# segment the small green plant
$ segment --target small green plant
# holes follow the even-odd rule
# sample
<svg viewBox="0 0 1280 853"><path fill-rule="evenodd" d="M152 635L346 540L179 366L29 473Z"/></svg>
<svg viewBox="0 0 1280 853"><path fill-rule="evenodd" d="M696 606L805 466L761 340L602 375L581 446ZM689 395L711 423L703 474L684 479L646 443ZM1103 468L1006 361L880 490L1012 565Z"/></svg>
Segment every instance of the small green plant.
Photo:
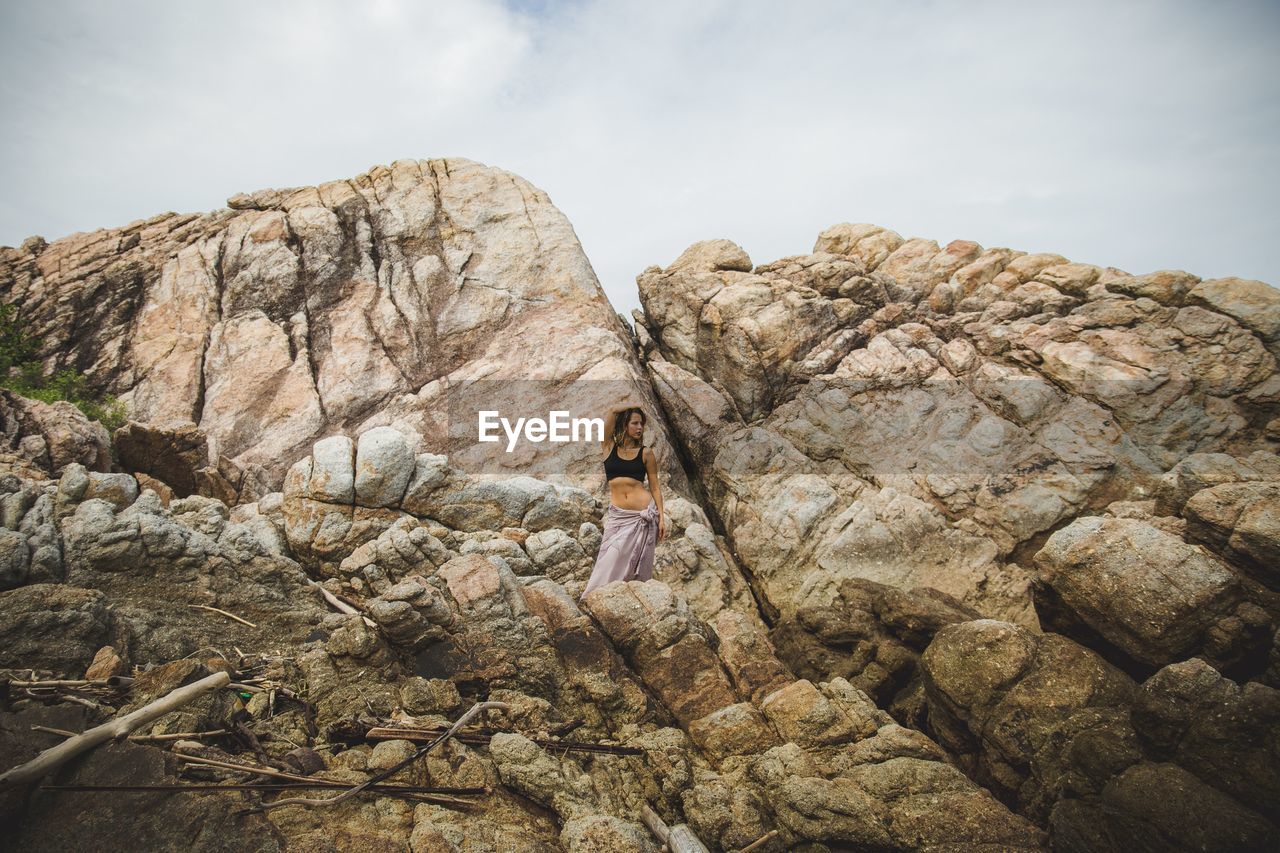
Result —
<svg viewBox="0 0 1280 853"><path fill-rule="evenodd" d="M62 400L73 403L86 417L101 422L110 435L128 419L127 406L112 395L95 395L90 393L83 375L71 369L64 369L49 377L43 375L42 363L36 358L41 342L28 336L13 305L0 303L0 385L22 396L50 403Z"/></svg>
<svg viewBox="0 0 1280 853"><path fill-rule="evenodd" d="M9 377L12 369L29 365L34 359L38 350L38 343L28 338L22 326L16 319L16 309L10 304L0 302L0 379Z"/></svg>

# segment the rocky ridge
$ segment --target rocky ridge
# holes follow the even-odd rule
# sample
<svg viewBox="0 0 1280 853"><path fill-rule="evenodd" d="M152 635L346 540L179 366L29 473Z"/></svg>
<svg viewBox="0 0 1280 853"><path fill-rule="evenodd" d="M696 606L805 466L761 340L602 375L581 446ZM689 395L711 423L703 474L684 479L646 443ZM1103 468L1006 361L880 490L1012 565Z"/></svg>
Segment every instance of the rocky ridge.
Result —
<svg viewBox="0 0 1280 853"><path fill-rule="evenodd" d="M486 745L454 741L397 778L421 784L489 787L471 811L379 795L323 812L294 808L235 818L252 794L124 795L143 845L168 845L175 825L198 827L190 847L216 850L229 837L264 849L657 850L637 816L644 803L717 850L985 850L1261 849L1277 843L1280 504L1279 294L1266 285L1165 271L1142 276L958 240L944 247L873 226L837 225L820 235L812 253L759 266L728 240L697 243L668 267L646 269L633 333L613 316L567 223L540 192L502 171L454 160L399 162L343 183L233 197L227 210L0 250L0 280L46 337L50 366L76 365L130 403L136 420L113 437L128 472L111 472L89 422L6 396L0 540L0 664L13 680L135 672L125 709L216 669L266 673L289 697L236 700L229 690L156 721L151 733L203 731L237 721L249 733L164 749L136 743L101 748L57 776L78 784L180 779L178 752L226 758L238 752L355 784L412 752L408 740L364 741L371 724L445 722L483 698L507 702ZM505 394L607 406L600 389L634 389L654 405L671 536L659 546L655 580L602 587L577 603L599 544L598 458L529 451L517 477L488 471L439 424L440 395L488 376L517 381ZM9 791L0 803L30 849L74 849L115 814L67 792ZM28 726L87 727L94 710L22 697L0 714L0 753L9 767L57 740ZM631 748L636 754L581 754L549 746L568 725L577 739ZM333 613L316 587L357 605L357 613Z"/></svg>

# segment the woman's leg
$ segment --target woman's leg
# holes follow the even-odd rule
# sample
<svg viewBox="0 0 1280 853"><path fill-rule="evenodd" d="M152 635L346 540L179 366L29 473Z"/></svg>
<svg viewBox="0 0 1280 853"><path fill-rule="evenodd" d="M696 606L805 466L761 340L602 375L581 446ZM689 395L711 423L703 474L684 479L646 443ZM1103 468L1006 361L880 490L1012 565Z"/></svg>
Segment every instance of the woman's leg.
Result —
<svg viewBox="0 0 1280 853"><path fill-rule="evenodd" d="M638 542L636 547L641 549L639 563L632 579L646 581L652 578L655 559L657 533L656 526L652 526L645 537Z"/></svg>
<svg viewBox="0 0 1280 853"><path fill-rule="evenodd" d="M616 580L624 580L627 572L630 556L621 545L621 533L611 513L606 511L600 548L589 580L579 598L580 602L589 591Z"/></svg>

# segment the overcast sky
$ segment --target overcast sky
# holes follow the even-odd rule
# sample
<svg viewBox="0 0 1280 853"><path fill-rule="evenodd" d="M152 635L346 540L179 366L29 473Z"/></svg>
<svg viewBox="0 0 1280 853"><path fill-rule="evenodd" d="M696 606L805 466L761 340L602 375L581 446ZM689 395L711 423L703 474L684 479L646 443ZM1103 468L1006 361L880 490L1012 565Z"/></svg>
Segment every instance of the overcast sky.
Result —
<svg viewBox="0 0 1280 853"><path fill-rule="evenodd" d="M430 2L5 2L0 20L0 89L4 119L0 245L120 225L164 211L197 212L222 207L235 192L343 179L396 159L461 156L514 171L546 191L572 222L616 310L639 307L634 277L649 264L667 265L693 241L724 237L741 244L757 263L811 251L817 232L836 222L873 222L911 236L1047 252L1135 273L1178 267L1206 278L1233 275L1280 284L1280 2L713 2L580 2L469 0Z"/></svg>

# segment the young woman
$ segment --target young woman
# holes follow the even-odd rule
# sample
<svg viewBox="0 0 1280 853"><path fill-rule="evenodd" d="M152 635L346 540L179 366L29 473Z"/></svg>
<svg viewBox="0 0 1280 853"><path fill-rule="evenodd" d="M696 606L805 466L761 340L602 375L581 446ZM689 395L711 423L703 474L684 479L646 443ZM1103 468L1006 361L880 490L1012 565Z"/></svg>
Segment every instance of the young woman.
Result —
<svg viewBox="0 0 1280 853"><path fill-rule="evenodd" d="M655 546L666 534L655 453L643 444L643 434L647 419L639 407L627 407L610 412L605 420L605 439L601 445L611 501L604 515L602 541L594 568L580 600L591 590L616 580L649 580L652 576Z"/></svg>

